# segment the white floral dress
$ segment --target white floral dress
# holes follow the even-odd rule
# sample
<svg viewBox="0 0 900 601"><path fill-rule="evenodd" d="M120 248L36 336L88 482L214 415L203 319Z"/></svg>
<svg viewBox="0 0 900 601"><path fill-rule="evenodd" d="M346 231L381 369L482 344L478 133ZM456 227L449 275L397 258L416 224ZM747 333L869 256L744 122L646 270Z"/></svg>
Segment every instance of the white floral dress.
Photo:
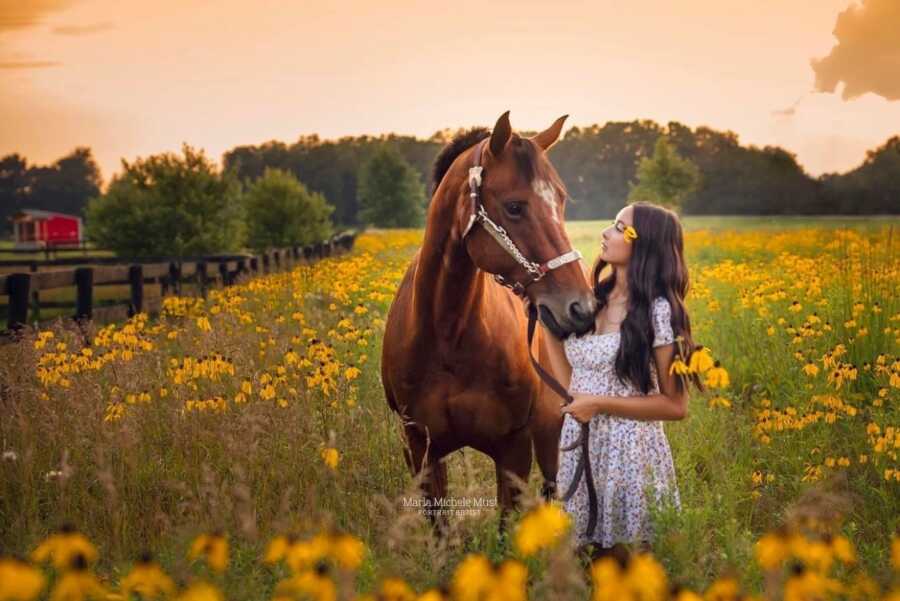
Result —
<svg viewBox="0 0 900 601"><path fill-rule="evenodd" d="M576 544L583 545L592 542L608 548L617 542L641 543L653 540L645 489L649 486L655 493L655 503L668 494L676 507L681 508L671 451L661 421L634 420L600 413L591 418L589 444L593 479L597 494L597 525L590 539L585 536L588 520L588 494L586 482L583 477L572 497L565 503L566 510L573 518ZM617 378L614 365L620 342L619 331L602 334L588 334L578 338L571 336L564 341L564 351L573 371L568 392L622 396L641 396L641 392L627 381L623 384ZM663 296L653 300L651 313L654 334L653 347L674 342L670 304ZM569 489L582 449L578 447L570 451L560 451L557 488L560 498ZM578 439L582 424L569 414L565 414L560 443L560 447L569 445ZM651 361L651 395L659 392L655 362Z"/></svg>

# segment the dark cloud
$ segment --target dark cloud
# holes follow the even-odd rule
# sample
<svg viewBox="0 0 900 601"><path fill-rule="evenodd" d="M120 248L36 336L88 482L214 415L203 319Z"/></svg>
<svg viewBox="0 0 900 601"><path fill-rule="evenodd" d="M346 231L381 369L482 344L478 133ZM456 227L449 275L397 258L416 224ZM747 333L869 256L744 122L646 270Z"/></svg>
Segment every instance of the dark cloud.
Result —
<svg viewBox="0 0 900 601"><path fill-rule="evenodd" d="M41 24L47 14L61 10L73 4L75 0L0 0L0 33L8 31L32 27Z"/></svg>
<svg viewBox="0 0 900 601"><path fill-rule="evenodd" d="M58 61L42 61L32 60L30 61L0 61L0 70L20 70L53 67L61 65L62 63Z"/></svg>
<svg viewBox="0 0 900 601"><path fill-rule="evenodd" d="M53 28L52 32L59 35L76 36L87 35L111 29L113 28L112 22L104 22L103 23L99 23L81 26L77 26L73 25L69 26L61 26Z"/></svg>
<svg viewBox="0 0 900 601"><path fill-rule="evenodd" d="M811 64L816 76L815 89L821 92L834 92L839 82L844 82L842 97L845 101L871 92L890 100L900 100L900 0L863 0L861 5L855 4L839 14L833 33L838 43L825 58L811 60Z"/></svg>

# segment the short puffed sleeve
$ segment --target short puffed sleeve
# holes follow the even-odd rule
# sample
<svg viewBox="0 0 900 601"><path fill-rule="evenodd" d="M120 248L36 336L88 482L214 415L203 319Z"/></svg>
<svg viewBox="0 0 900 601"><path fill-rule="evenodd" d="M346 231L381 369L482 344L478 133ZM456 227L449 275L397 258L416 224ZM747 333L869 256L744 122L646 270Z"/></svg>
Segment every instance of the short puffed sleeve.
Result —
<svg viewBox="0 0 900 601"><path fill-rule="evenodd" d="M671 323L671 307L669 301L664 297L661 296L654 299L652 307L652 323L654 334L653 347L662 346L673 342L674 338L673 329Z"/></svg>

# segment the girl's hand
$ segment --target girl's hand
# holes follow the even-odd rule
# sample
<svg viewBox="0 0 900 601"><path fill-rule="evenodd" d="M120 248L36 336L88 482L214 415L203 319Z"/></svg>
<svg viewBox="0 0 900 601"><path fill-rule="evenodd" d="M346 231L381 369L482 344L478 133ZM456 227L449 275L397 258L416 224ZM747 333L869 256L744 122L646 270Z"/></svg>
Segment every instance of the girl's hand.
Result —
<svg viewBox="0 0 900 601"><path fill-rule="evenodd" d="M566 413L570 414L578 421L582 423L588 422L592 417L600 412L600 408L595 396L578 393L572 395L574 400L569 404L561 408L562 413Z"/></svg>

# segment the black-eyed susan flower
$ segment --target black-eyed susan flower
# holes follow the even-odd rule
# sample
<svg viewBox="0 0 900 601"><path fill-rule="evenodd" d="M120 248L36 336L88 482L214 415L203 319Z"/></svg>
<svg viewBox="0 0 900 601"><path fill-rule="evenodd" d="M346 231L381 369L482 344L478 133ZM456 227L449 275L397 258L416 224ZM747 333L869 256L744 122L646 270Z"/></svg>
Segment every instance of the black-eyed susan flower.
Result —
<svg viewBox="0 0 900 601"><path fill-rule="evenodd" d="M689 368L692 373L703 373L714 366L714 360L710 354L709 349L701 345L699 345L690 356L689 361Z"/></svg>
<svg viewBox="0 0 900 601"><path fill-rule="evenodd" d="M175 585L173 581L153 559L149 553L145 553L140 558L126 577L121 580L120 587L125 599L129 599L132 592L136 593L144 599L154 599L160 597L169 597L175 592Z"/></svg>
<svg viewBox="0 0 900 601"><path fill-rule="evenodd" d="M210 534L202 534L195 538L188 553L188 559L192 561L199 559L205 561L209 568L219 573L224 572L228 565L229 553L228 544L227 540L223 534L217 532Z"/></svg>
<svg viewBox="0 0 900 601"><path fill-rule="evenodd" d="M722 408L727 408L731 407L731 401L725 397L717 395L710 398L707 405L711 408L721 407Z"/></svg>
<svg viewBox="0 0 900 601"><path fill-rule="evenodd" d="M569 515L554 503L542 503L523 517L515 532L515 544L519 552L525 556L529 556L542 549L554 547L571 527L571 519Z"/></svg>
<svg viewBox="0 0 900 601"><path fill-rule="evenodd" d="M44 563L49 560L57 570L67 570L72 563L74 556L79 555L89 565L93 564L98 558L97 550L87 537L79 532L70 524L64 524L59 531L49 536L32 551L30 558L34 563Z"/></svg>
<svg viewBox="0 0 900 601"><path fill-rule="evenodd" d="M457 566L451 581L451 589L453 597L459 601L481 601L485 592L489 590L493 582L493 567L487 558L479 554L468 554Z"/></svg>
<svg viewBox="0 0 900 601"><path fill-rule="evenodd" d="M730 380L728 372L722 367L719 361L715 361L714 366L707 371L705 382L710 388L727 388L730 384Z"/></svg>
<svg viewBox="0 0 900 601"><path fill-rule="evenodd" d="M286 558L287 554L291 547L297 540L295 536L291 535L280 535L273 538L268 544L267 549L263 558L263 562L267 564L273 565Z"/></svg>
<svg viewBox="0 0 900 601"><path fill-rule="evenodd" d="M56 582L50 595L50 601L80 601L105 599L109 593L106 588L88 568L88 563L85 557L79 553L75 553L71 559L71 563Z"/></svg>
<svg viewBox="0 0 900 601"><path fill-rule="evenodd" d="M630 558L624 576L624 583L631 592L632 598L648 600L656 599L661 600L667 598L668 588L668 579L664 569L649 553L639 553Z"/></svg>
<svg viewBox="0 0 900 601"><path fill-rule="evenodd" d="M631 243L635 240L639 238L636 229L632 226L627 226L624 231L624 239L626 243Z"/></svg>
<svg viewBox="0 0 900 601"><path fill-rule="evenodd" d="M340 453L335 447L324 447L320 453L325 464L332 470L336 470L340 459Z"/></svg>
<svg viewBox="0 0 900 601"><path fill-rule="evenodd" d="M591 576L593 587L592 601L616 601L622 599L631 599L631 592L625 580L623 571L618 561L611 557L604 557L592 563L591 570Z"/></svg>
<svg viewBox="0 0 900 601"><path fill-rule="evenodd" d="M765 570L774 570L779 568L791 555L791 542L794 534L785 529L780 529L773 532L766 533L754 544L754 551L758 565Z"/></svg>
<svg viewBox="0 0 900 601"><path fill-rule="evenodd" d="M733 601L740 598L740 587L738 581L733 577L719 577L708 587L703 596L704 601Z"/></svg>
<svg viewBox="0 0 900 601"><path fill-rule="evenodd" d="M306 599L312 601L334 601L338 598L335 584L324 570L307 570L280 581L276 586L273 596L273 601L283 600Z"/></svg>
<svg viewBox="0 0 900 601"><path fill-rule="evenodd" d="M33 601L42 591L46 583L46 577L37 569L18 558L5 556L0 556L0 601Z"/></svg>
<svg viewBox="0 0 900 601"><path fill-rule="evenodd" d="M225 601L222 592L216 587L209 583L202 581L198 581L193 583L176 597L174 601Z"/></svg>
<svg viewBox="0 0 900 601"><path fill-rule="evenodd" d="M669 374L675 374L682 375L689 374L691 370L689 366L682 359L680 355L676 355L673 360L669 368Z"/></svg>
<svg viewBox="0 0 900 601"><path fill-rule="evenodd" d="M390 601L416 601L417 595L410 585L400 578L394 577L389 577L382 581L380 589L379 600Z"/></svg>

